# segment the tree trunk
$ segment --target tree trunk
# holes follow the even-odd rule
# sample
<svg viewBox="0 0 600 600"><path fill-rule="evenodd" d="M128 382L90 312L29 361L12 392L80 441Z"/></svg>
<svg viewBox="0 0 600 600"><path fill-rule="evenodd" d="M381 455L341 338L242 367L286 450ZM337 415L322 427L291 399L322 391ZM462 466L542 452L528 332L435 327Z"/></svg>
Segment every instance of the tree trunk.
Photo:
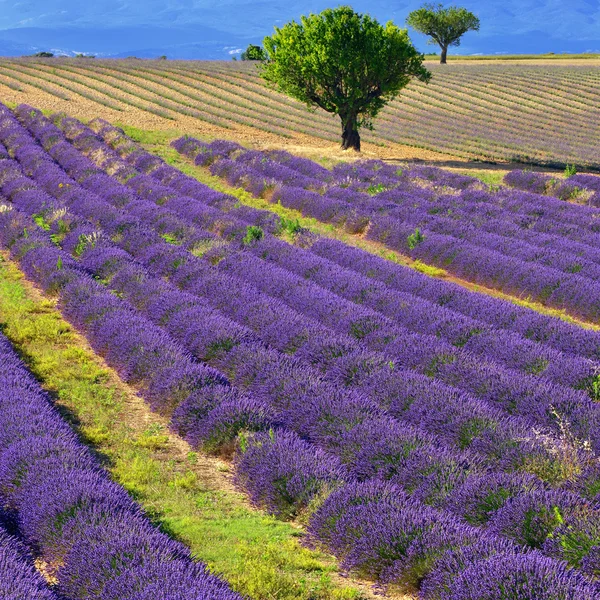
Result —
<svg viewBox="0 0 600 600"><path fill-rule="evenodd" d="M442 47L441 50L441 57L440 64L447 64L447 55L448 47Z"/></svg>
<svg viewBox="0 0 600 600"><path fill-rule="evenodd" d="M360 152L361 149L360 144L360 137L358 129L358 120L356 115L340 115L342 122L342 149L346 150L353 149Z"/></svg>

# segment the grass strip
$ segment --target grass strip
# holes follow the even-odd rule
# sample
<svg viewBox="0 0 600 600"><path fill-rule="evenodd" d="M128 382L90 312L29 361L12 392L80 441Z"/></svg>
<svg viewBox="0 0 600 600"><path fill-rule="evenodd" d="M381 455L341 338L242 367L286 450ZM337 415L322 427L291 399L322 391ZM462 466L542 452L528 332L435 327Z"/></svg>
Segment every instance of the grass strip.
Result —
<svg viewBox="0 0 600 600"><path fill-rule="evenodd" d="M257 600L357 600L372 596L367 591L350 585L337 575L337 566L331 557L301 546L302 530L293 524L281 522L248 506L244 496L233 489L228 472L231 468L225 462L190 451L189 446L168 431L165 420L150 411L139 397L117 377L89 347L84 339L61 316L53 299L44 298L29 282L6 255L0 253L0 326L44 388L50 392L58 408L85 442L91 446L114 479L125 487L145 509L152 520L164 530L191 547L194 555L230 582L236 590Z"/></svg>

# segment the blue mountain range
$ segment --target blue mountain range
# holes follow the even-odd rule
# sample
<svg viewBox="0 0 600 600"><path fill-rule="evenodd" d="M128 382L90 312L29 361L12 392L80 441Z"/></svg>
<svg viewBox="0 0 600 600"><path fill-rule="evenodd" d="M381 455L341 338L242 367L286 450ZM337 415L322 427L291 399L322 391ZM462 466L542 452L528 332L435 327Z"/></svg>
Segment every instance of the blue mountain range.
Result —
<svg viewBox="0 0 600 600"><path fill-rule="evenodd" d="M78 0L0 0L0 55L20 55L43 51L69 55L81 53L110 57L124 56L214 59L235 56L249 43L258 43L276 27L309 12L318 12L337 3L325 0L138 0L93 0L89 3ZM461 46L452 51L462 54L493 53L600 52L600 0L456 0L455 4L467 7L480 17L482 31L465 35ZM418 0L357 0L351 4L358 12L368 12L383 22L390 20L403 27L407 13L423 4ZM411 31L411 36L421 51L431 51L424 37Z"/></svg>

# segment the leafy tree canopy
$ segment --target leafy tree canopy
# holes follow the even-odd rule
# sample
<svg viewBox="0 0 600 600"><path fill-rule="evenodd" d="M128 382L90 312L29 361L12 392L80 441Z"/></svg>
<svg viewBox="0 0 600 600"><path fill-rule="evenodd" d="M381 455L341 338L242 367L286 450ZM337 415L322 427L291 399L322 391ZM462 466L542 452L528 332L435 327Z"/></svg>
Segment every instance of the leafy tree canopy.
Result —
<svg viewBox="0 0 600 600"><path fill-rule="evenodd" d="M247 48L241 55L241 61L263 61L267 59L267 55L265 51L261 46L255 45L250 44Z"/></svg>
<svg viewBox="0 0 600 600"><path fill-rule="evenodd" d="M430 37L430 43L438 44L442 51L441 63L446 63L446 59L448 47L460 45L460 39L467 31L478 31L480 27L479 18L467 9L453 6L446 8L441 4L426 4L419 9L410 13L407 18L407 24L416 30Z"/></svg>
<svg viewBox="0 0 600 600"><path fill-rule="evenodd" d="M326 111L340 116L342 123L342 147L360 150L360 137L358 131L360 126L372 127L372 120L386 104L392 99L414 78L427 82L432 76L423 65L423 56L413 46L406 31L389 22L383 26L370 16L356 13L348 5L332 9L327 9L321 13L301 17L300 23L293 21L280 28L276 28L274 35L264 38L264 45L269 57L262 70L262 76L275 88L305 103L311 108L319 107Z"/></svg>

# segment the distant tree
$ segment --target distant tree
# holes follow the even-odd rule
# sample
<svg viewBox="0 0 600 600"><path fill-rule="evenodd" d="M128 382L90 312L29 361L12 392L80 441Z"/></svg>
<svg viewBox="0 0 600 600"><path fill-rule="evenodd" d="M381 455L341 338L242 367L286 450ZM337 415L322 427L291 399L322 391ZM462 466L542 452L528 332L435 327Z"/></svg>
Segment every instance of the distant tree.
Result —
<svg viewBox="0 0 600 600"><path fill-rule="evenodd" d="M426 4L419 9L410 13L407 18L407 24L417 31L430 36L429 43L438 44L441 49L441 64L447 64L447 51L450 46L459 46L461 37L468 31L478 31L480 27L479 18L471 12L463 8L453 6L446 8L441 4Z"/></svg>
<svg viewBox="0 0 600 600"><path fill-rule="evenodd" d="M255 45L250 44L247 48L241 55L241 61L264 61L267 59L267 55L265 51L261 46Z"/></svg>
<svg viewBox="0 0 600 600"><path fill-rule="evenodd" d="M280 28L276 28L273 35L263 39L268 58L262 69L262 76L275 88L305 103L311 108L319 107L326 111L340 116L342 127L342 148L360 150L360 127L372 128L372 120L386 104L392 99L414 78L427 82L431 76L422 63L424 58L413 46L406 31L389 22L383 26L370 16L356 13L348 6L327 9L321 13L301 17L300 23L293 21Z"/></svg>
<svg viewBox="0 0 600 600"><path fill-rule="evenodd" d="M50 52L42 51L43 52L39 52L33 55L35 57L40 57L47 58L54 57L54 54Z"/></svg>
<svg viewBox="0 0 600 600"><path fill-rule="evenodd" d="M158 60L165 61L163 60L167 60L167 55L162 55L158 57Z"/></svg>

